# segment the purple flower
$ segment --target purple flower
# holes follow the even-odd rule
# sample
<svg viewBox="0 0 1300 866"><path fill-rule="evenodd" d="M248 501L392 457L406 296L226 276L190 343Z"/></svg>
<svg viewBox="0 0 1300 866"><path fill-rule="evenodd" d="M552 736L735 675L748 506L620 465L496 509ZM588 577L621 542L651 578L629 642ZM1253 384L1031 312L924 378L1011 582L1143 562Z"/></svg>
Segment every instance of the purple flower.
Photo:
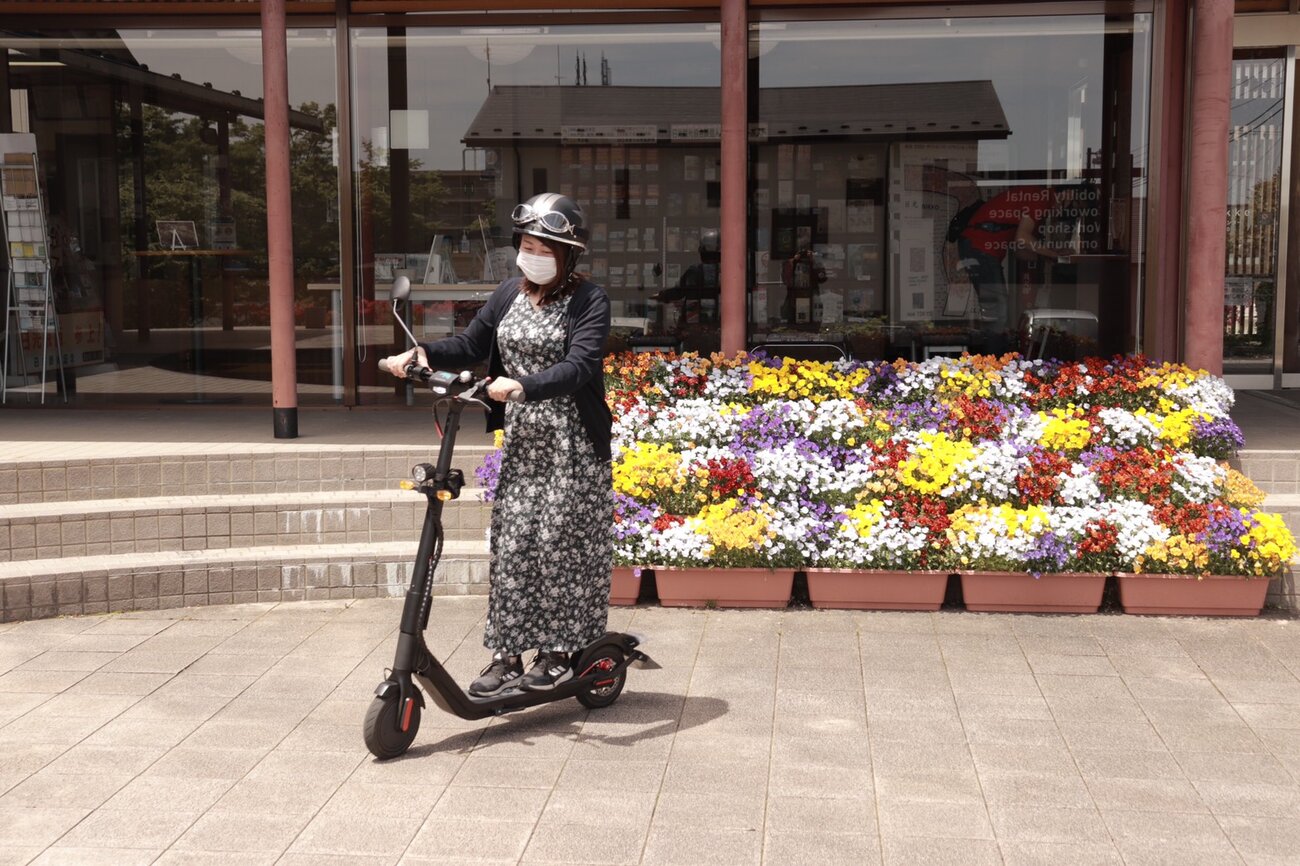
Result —
<svg viewBox="0 0 1300 866"><path fill-rule="evenodd" d="M1090 468L1101 462L1115 458L1119 452L1114 448L1110 446L1104 446L1083 451L1079 457L1079 462L1085 466Z"/></svg>
<svg viewBox="0 0 1300 866"><path fill-rule="evenodd" d="M1037 537L1026 553L1026 565L1035 572L1053 572L1061 570L1070 557L1070 553L1064 540L1058 536L1054 532L1048 531Z"/></svg>
<svg viewBox="0 0 1300 866"><path fill-rule="evenodd" d="M1192 446L1196 454L1224 460L1231 456L1244 445L1244 437L1238 425L1228 417L1209 420L1199 419L1194 423Z"/></svg>
<svg viewBox="0 0 1300 866"><path fill-rule="evenodd" d="M779 403L759 405L743 417L739 425L738 432L731 445L737 456L752 457L755 453L779 449L792 440L793 432L787 422L790 409L789 404Z"/></svg>
<svg viewBox="0 0 1300 866"><path fill-rule="evenodd" d="M646 505L629 496L619 493L614 494L614 510L615 520L613 528L615 540L620 541L639 534L642 528L653 523L657 516L657 509L652 505Z"/></svg>
<svg viewBox="0 0 1300 866"><path fill-rule="evenodd" d="M951 431L954 425L947 407L933 398L923 400L896 404L889 408L886 413L886 422L894 429L923 429L934 433L940 430Z"/></svg>
<svg viewBox="0 0 1300 866"><path fill-rule="evenodd" d="M484 490L484 501L493 501L495 497L495 490L498 485L503 454L503 449L495 449L485 457L482 464L475 469L475 476L479 484Z"/></svg>
<svg viewBox="0 0 1300 866"><path fill-rule="evenodd" d="M1215 505L1209 508L1207 527L1200 539L1214 555L1228 556L1233 548L1238 546L1240 538L1247 534L1246 518L1236 509Z"/></svg>

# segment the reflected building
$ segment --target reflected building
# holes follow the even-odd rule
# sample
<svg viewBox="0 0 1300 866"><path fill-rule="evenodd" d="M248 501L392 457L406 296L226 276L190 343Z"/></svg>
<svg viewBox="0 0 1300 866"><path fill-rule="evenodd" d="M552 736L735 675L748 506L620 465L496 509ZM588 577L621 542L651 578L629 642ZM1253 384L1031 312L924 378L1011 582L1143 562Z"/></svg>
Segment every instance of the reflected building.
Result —
<svg viewBox="0 0 1300 866"><path fill-rule="evenodd" d="M508 215L515 203L545 189L567 193L587 207L593 242L580 267L607 288L615 307L614 349L767 349L869 359L913 358L1005 347L1036 355L1144 352L1161 358L1200 358L1207 326L1232 381L1252 386L1300 384L1300 292L1288 288L1291 132L1297 16L1238 9L1236 58L1219 70L1231 82L1230 169L1193 161L1192 134L1207 116L1183 111L1205 51L1183 52L1193 3L1158 0L1133 4L966 6L941 20L902 5L888 15L843 5L744 3L743 64L723 60L736 38L720 28L724 6L554 13L542 21L522 5L488 14L467 5L407 2L401 11L373 15L365 2L288 4L294 356L304 406L400 401L372 365L397 339L386 298L391 279L406 273L416 285L412 325L429 339L462 329L494 285L514 272ZM1 34L0 135L18 159L28 145L40 169L60 353L78 402L265 401L271 369L262 48L258 21L220 4L158 4L146 18L125 12L132 3L67 0L65 16L17 0ZM1186 228L1206 185L1229 192L1222 278L1199 265ZM7 310L6 352L29 369L41 358L38 336ZM970 213L987 237L981 261L962 240ZM10 399L41 386L9 364Z"/></svg>

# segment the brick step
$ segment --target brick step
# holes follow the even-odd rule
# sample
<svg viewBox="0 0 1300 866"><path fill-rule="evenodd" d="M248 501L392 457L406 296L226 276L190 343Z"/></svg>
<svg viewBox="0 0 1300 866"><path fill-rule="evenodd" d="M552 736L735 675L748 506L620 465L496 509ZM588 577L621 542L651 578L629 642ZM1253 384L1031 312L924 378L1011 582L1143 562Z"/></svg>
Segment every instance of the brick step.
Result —
<svg viewBox="0 0 1300 866"><path fill-rule="evenodd" d="M166 551L0 563L0 622L61 616L213 604L399 596L405 593L410 578L414 547L409 541L326 545L316 544L201 551ZM486 542L447 541L433 582L435 595L486 594L488 583L488 555Z"/></svg>
<svg viewBox="0 0 1300 866"><path fill-rule="evenodd" d="M170 497L43 503L6 506L0 519L0 562L180 550L200 550L281 545L417 541L426 506L425 497L411 491L392 489L373 491ZM460 498L446 505L442 521L449 540L482 540L490 519L491 504L483 501L480 488L465 488Z"/></svg>
<svg viewBox="0 0 1300 866"><path fill-rule="evenodd" d="M408 476L414 463L436 462L437 444L424 448L398 448L378 443L373 446L277 446L275 451L232 450L181 455L131 456L55 461L17 461L0 459L0 504L121 499L162 496L191 496L391 489ZM453 465L463 470L469 483L475 483L475 471L493 449L485 446L458 445Z"/></svg>
<svg viewBox="0 0 1300 866"><path fill-rule="evenodd" d="M1269 494L1300 494L1300 451L1264 450L1242 450L1235 459L1229 461L1231 465L1249 477L1260 489Z"/></svg>

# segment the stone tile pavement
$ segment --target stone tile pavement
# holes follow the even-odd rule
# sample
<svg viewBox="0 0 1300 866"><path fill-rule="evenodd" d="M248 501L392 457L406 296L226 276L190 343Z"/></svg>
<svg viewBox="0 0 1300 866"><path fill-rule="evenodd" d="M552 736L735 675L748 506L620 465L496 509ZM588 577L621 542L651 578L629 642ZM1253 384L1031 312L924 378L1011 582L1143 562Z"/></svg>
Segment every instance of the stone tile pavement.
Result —
<svg viewBox="0 0 1300 866"><path fill-rule="evenodd" d="M613 708L589 712L572 700L485 722L464 722L429 708L415 747L404 759L378 764L363 749L359 721L392 651L399 600L364 600L212 607L33 621L0 626L0 863L328 863L873 864L1300 863L1300 620L1275 615L1240 621L1181 619L811 611L692 611L644 607L611 611L611 627L639 631L662 671L632 671L627 690ZM486 657L480 643L485 598L435 598L429 643L463 682L475 675Z"/></svg>

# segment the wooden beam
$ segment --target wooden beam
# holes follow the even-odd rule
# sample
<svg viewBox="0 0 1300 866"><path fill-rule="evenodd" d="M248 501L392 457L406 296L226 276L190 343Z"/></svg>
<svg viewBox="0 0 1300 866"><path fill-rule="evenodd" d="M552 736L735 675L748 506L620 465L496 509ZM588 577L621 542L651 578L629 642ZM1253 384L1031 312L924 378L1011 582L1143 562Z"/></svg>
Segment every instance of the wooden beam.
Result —
<svg viewBox="0 0 1300 866"><path fill-rule="evenodd" d="M259 0L0 0L0 15L90 15L126 16L258 14L260 8ZM290 14L327 14L333 12L333 4L327 0L287 0L286 11Z"/></svg>

